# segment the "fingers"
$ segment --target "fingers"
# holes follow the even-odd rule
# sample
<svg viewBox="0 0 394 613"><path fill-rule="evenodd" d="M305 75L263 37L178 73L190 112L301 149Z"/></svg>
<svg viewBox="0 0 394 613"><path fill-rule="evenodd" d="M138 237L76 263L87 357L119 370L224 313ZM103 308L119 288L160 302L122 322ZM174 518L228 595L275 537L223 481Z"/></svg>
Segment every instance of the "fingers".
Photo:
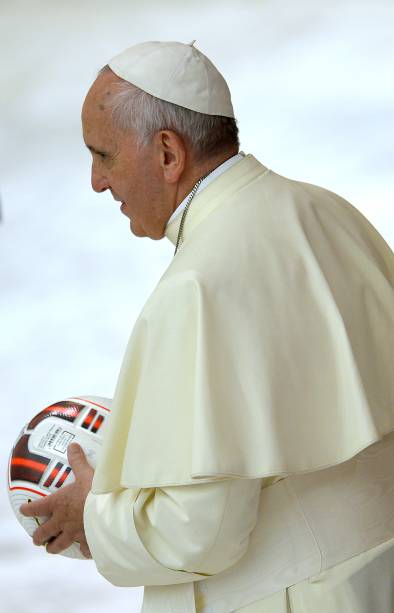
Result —
<svg viewBox="0 0 394 613"><path fill-rule="evenodd" d="M47 552L51 554L58 554L60 553L72 545L74 542L78 544L81 552L84 557L88 559L93 559L84 534L81 532L73 538L71 535L65 532L61 532L57 537L52 537L46 546Z"/></svg>
<svg viewBox="0 0 394 613"><path fill-rule="evenodd" d="M38 528L35 531L33 535L33 543L38 546L46 544L52 537L56 538L60 532L60 528L57 522L50 518Z"/></svg>
<svg viewBox="0 0 394 613"><path fill-rule="evenodd" d="M73 543L73 539L65 532L61 532L58 536L49 542L46 547L47 552L53 554L58 554L69 547Z"/></svg>
<svg viewBox="0 0 394 613"><path fill-rule="evenodd" d="M53 493L41 498L41 499L33 501L30 500L19 507L20 513L25 516L48 516L52 514L55 508L58 503L64 496L64 491L72 486L72 484L63 486L59 491Z"/></svg>
<svg viewBox="0 0 394 613"><path fill-rule="evenodd" d="M33 542L37 545L48 543L47 552L52 553L58 553L69 546L75 539L76 534L83 534L83 516L86 497L90 489L94 471L87 462L82 448L77 444L71 444L69 451L69 459L71 467L80 471L78 481L62 486L60 490L40 500L22 505L19 510L24 516L41 517L45 516L46 520L33 534ZM82 540L83 555L91 557L86 541Z"/></svg>
<svg viewBox="0 0 394 613"><path fill-rule="evenodd" d="M92 556L89 548L86 542L86 541L84 542L80 542L80 550L84 557L88 559L92 559Z"/></svg>
<svg viewBox="0 0 394 613"><path fill-rule="evenodd" d="M19 510L21 514L28 517L39 516L45 516L50 515L51 511L51 501L49 500L50 496L46 496L46 497L39 500L34 501L30 501L20 506Z"/></svg>
<svg viewBox="0 0 394 613"><path fill-rule="evenodd" d="M85 547L83 548L81 544L80 548L81 552L84 557L88 559L92 559L92 556L89 549Z"/></svg>
<svg viewBox="0 0 394 613"><path fill-rule="evenodd" d="M86 456L81 446L77 443L69 443L67 450L68 461L76 477L80 471L82 471L88 467L91 469L91 467L86 458Z"/></svg>

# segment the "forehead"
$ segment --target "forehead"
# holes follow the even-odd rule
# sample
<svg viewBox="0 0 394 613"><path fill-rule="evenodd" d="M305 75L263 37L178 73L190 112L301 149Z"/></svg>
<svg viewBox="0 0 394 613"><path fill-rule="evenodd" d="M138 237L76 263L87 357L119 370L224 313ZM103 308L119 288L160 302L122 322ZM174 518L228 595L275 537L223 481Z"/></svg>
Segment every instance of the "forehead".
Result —
<svg viewBox="0 0 394 613"><path fill-rule="evenodd" d="M116 131L113 125L111 115L111 110L106 106L114 92L114 87L116 83L120 81L113 73L105 73L99 76L90 88L83 104L81 117L82 117L83 134L86 145L97 146L97 140L101 141L111 141L115 139L116 135Z"/></svg>

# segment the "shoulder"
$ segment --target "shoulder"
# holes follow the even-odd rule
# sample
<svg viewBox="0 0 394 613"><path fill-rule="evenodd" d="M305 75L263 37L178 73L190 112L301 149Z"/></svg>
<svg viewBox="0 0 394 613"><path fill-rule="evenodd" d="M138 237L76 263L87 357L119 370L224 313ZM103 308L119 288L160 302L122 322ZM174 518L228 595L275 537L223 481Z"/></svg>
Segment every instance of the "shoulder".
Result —
<svg viewBox="0 0 394 613"><path fill-rule="evenodd" d="M212 213L207 216L195 230L185 245L183 252L176 256L162 278L160 293L170 296L176 295L180 302L186 296L201 300L205 294L230 300L259 291L269 291L269 283L292 282L295 266L300 265L303 269L313 267L315 261L326 262L327 266L346 257L350 249L380 263L390 258L389 249L380 234L362 213L348 201L336 193L318 185L287 178L271 171L235 194Z"/></svg>

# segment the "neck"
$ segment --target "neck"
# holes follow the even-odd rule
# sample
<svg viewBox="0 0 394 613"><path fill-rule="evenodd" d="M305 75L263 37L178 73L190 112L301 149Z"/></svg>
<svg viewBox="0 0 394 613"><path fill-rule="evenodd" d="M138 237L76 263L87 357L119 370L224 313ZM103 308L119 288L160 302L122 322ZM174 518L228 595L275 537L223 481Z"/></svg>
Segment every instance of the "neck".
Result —
<svg viewBox="0 0 394 613"><path fill-rule="evenodd" d="M176 195L176 204L173 209L174 212L179 205L192 190L194 186L200 178L211 172L227 160L237 154L239 149L234 148L233 149L215 156L199 164L191 164L190 169L185 174L184 178L180 181Z"/></svg>

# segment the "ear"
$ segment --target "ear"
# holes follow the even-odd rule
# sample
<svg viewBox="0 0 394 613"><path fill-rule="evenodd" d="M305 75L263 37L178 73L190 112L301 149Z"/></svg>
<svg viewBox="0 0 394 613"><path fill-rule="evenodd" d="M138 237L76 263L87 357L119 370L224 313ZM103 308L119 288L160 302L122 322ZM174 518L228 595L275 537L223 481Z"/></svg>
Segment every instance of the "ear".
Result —
<svg viewBox="0 0 394 613"><path fill-rule="evenodd" d="M154 137L154 147L163 177L166 182L170 184L177 183L184 171L186 164L186 147L183 140L178 134L171 130L160 130Z"/></svg>

